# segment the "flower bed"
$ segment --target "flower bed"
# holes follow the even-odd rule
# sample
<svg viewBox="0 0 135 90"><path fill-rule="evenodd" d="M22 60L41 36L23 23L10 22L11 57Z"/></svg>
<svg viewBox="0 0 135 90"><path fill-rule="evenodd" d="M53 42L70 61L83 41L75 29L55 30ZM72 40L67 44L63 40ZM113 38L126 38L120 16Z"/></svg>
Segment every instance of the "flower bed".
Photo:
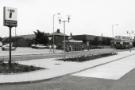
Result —
<svg viewBox="0 0 135 90"><path fill-rule="evenodd" d="M64 58L60 59L59 60L65 61L69 61L80 62L87 61L99 58L104 57L115 55L118 53L102 53L104 54L92 55L84 56L86 55L83 56L73 57L62 59Z"/></svg>

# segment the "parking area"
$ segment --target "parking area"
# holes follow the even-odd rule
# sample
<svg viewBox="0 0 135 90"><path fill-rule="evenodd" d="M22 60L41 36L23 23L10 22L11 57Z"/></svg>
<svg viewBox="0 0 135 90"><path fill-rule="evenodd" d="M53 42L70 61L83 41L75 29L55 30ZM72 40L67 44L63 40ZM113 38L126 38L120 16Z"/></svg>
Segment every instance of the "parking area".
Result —
<svg viewBox="0 0 135 90"><path fill-rule="evenodd" d="M12 60L15 61L22 60L20 61L25 60L34 60L39 59L54 58L63 58L64 53L63 52L62 50L55 50L55 52L54 54L52 49L50 52L50 49L40 49L26 48L22 48L18 47L15 51L12 51ZM110 48L104 48L102 49L91 49L88 51L76 51L66 52L66 57L76 57L85 55L85 56L93 54L92 55L103 53L114 52L112 51L117 52L121 52L126 50L118 50ZM9 60L9 51L2 51L0 48L0 60L4 60L5 61Z"/></svg>
<svg viewBox="0 0 135 90"><path fill-rule="evenodd" d="M52 53L53 51L49 49L39 49L27 48L23 48L20 47L16 48L16 50L12 51L12 55L30 55L39 54L43 54ZM9 55L9 51L2 51L0 48L0 56L5 56ZM55 50L55 53L60 53L63 51L59 50Z"/></svg>
<svg viewBox="0 0 135 90"><path fill-rule="evenodd" d="M41 49L25 48L19 48L21 47L18 48L14 51L12 51L12 60L15 61L22 60L20 61L25 60L34 60L38 59L53 58L63 58L63 56L64 54L62 50L55 50L55 52L54 54L52 49L50 52L50 49ZM114 49L106 48L102 49L92 49L88 51L76 51L66 52L66 57L76 57L84 55L89 55L93 54L92 55L94 54L105 53L114 51ZM4 60L5 61L9 60L9 51L2 51L0 48L0 60Z"/></svg>

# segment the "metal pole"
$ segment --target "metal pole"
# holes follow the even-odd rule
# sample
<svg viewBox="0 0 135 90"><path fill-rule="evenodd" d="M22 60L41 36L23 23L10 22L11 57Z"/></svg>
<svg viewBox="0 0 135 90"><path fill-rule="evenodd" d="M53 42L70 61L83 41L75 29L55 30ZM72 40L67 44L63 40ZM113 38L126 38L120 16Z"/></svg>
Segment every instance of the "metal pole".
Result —
<svg viewBox="0 0 135 90"><path fill-rule="evenodd" d="M112 36L115 37L114 33L115 27L116 26L120 25L118 24L113 24L112 27Z"/></svg>
<svg viewBox="0 0 135 90"><path fill-rule="evenodd" d="M8 64L9 62L9 67L11 67L11 28L13 27L9 27L9 60Z"/></svg>
<svg viewBox="0 0 135 90"><path fill-rule="evenodd" d="M53 54L54 52L54 20L55 14L53 14Z"/></svg>
<svg viewBox="0 0 135 90"><path fill-rule="evenodd" d="M65 21L63 21L64 27L64 61L66 57L65 48Z"/></svg>
<svg viewBox="0 0 135 90"><path fill-rule="evenodd" d="M114 37L114 33L113 28L114 30L114 25L112 25L112 37Z"/></svg>

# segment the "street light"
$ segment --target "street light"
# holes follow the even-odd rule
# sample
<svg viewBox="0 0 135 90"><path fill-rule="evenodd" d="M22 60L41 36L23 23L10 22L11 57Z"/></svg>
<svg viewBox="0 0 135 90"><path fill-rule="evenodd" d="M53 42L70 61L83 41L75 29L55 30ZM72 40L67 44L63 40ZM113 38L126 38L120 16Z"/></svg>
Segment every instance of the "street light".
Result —
<svg viewBox="0 0 135 90"><path fill-rule="evenodd" d="M69 24L70 20L70 16L68 15L69 16L65 19L61 18L59 20L60 25L62 21L63 25L64 33L64 42L63 46L64 50L64 60L66 58L65 47L65 23L68 22Z"/></svg>
<svg viewBox="0 0 135 90"><path fill-rule="evenodd" d="M120 25L118 24L112 24L112 38L116 37L114 35L114 27ZM114 45L115 39L113 39L113 47ZM114 51L115 53L115 48Z"/></svg>
<svg viewBox="0 0 135 90"><path fill-rule="evenodd" d="M58 13L55 15L54 13L53 16L53 54L54 52L54 34L55 24L54 26L55 22L55 16L58 15L60 15L60 13Z"/></svg>
<svg viewBox="0 0 135 90"><path fill-rule="evenodd" d="M131 37L135 35L135 34L133 30L131 32L127 30L127 35L128 33L129 37L133 38Z"/></svg>

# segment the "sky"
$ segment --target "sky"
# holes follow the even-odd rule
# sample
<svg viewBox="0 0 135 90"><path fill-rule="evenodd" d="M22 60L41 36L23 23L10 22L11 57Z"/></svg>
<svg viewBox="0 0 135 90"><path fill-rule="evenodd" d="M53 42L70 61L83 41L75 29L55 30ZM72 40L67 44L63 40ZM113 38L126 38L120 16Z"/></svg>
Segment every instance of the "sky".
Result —
<svg viewBox="0 0 135 90"><path fill-rule="evenodd" d="M55 32L59 27L62 33L63 31L63 23L59 24L58 19L58 18L62 18L63 20L67 20L67 15L70 15L70 23L66 22L65 27L65 31L68 36L71 32L74 35L85 34L101 36L102 35L111 37L117 35L127 35L127 29L130 33L131 32L135 31L135 0L0 0L0 37L4 37L9 35L9 28L5 26L3 26L3 8L4 6L17 8L17 17L18 25L16 29L17 36L18 35L22 35L33 34L33 31L39 30L48 33L52 33L53 31L53 15L55 15L54 24ZM15 33L15 28L12 28L12 34L14 37ZM57 13L61 13L58 16Z"/></svg>

